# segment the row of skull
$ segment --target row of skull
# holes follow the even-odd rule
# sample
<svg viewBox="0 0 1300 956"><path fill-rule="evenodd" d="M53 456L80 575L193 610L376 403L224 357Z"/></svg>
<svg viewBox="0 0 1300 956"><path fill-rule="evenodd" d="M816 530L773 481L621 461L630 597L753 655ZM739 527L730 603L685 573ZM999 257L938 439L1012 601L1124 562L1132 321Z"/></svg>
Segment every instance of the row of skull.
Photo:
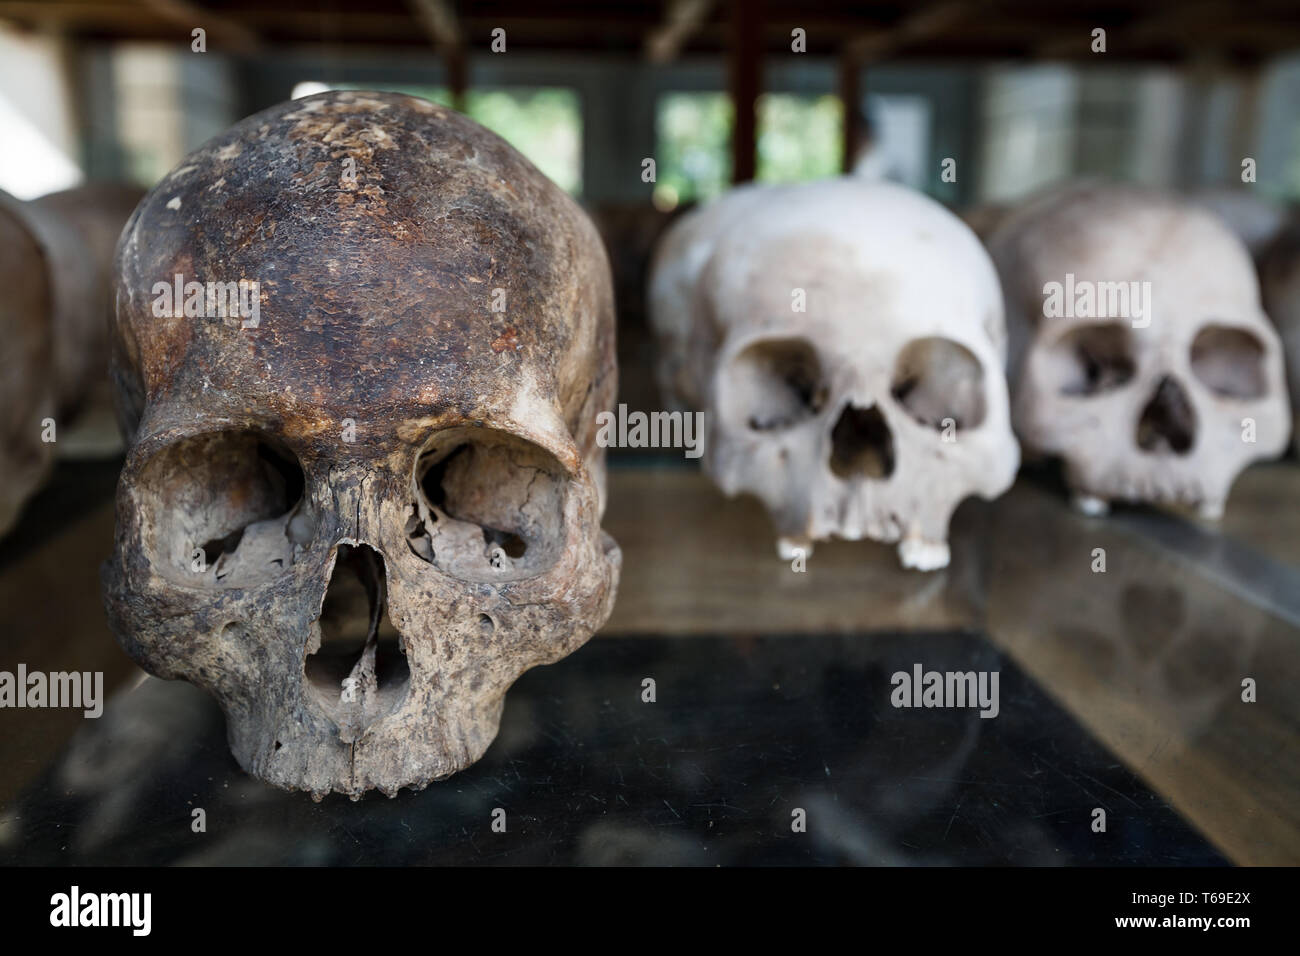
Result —
<svg viewBox="0 0 1300 956"><path fill-rule="evenodd" d="M929 570L948 564L947 526L956 504L972 494L993 498L1011 486L1022 455L1060 458L1077 506L1096 514L1117 500L1167 503L1218 517L1236 475L1252 461L1278 456L1290 435L1291 418L1280 338L1264 311L1254 264L1244 244L1222 221L1192 203L1135 188L1086 183L1049 190L1001 218L984 245L966 225L933 200L898 185L848 178L809 185L740 188L676 223L659 247L650 287L653 320L663 347L659 384L677 402L713 412L705 465L723 491L759 496L773 517L782 556L832 536L897 542L903 565ZM1280 267L1275 313L1300 328L1294 275Z"/></svg>
<svg viewBox="0 0 1300 956"><path fill-rule="evenodd" d="M622 558L602 528L606 470L597 420L616 398L613 292L604 248L582 209L503 141L452 110L398 93L330 92L280 105L245 119L186 158L139 203L118 240L110 370L128 451L118 488L115 549L102 574L109 622L125 649L154 675L193 681L221 702L234 755L256 777L317 796L425 786L478 760L496 733L505 691L522 672L578 648L610 615ZM1290 425L1277 337L1263 316L1249 256L1216 220L1165 199L1103 188L1064 191L1010 216L986 247L943 206L903 187L848 178L796 187L744 187L680 219L661 241L649 284L653 322L662 342L661 385L676 405L706 412L705 468L726 493L753 492L768 506L786 553L830 536L897 541L904 565L933 569L948 563L947 521L963 497L1002 493L1016 475L1021 449L1061 456L1080 495L1186 501L1213 512L1247 461L1280 451ZM1154 288L1149 324L1043 317L1043 286L1069 272L1082 282L1147 281ZM210 321L154 308L153 289L175 280L257 283L259 322ZM507 313L490 308L495 289L505 290ZM369 422L343 443L344 421Z"/></svg>

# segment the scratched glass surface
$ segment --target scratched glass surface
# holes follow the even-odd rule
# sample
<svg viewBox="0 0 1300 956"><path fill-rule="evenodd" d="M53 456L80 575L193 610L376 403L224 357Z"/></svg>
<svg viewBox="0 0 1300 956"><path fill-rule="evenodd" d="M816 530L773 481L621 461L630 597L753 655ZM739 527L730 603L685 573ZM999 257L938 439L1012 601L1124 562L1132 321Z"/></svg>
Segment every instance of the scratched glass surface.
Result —
<svg viewBox="0 0 1300 956"><path fill-rule="evenodd" d="M94 547L82 558L30 544L64 529L111 532L112 467L63 473L0 553L0 590L10 626L0 666L104 667L119 687L98 721L63 712L7 711L0 746L0 863L563 864L887 864L1175 865L1293 861L1300 855L1296 770L1298 598L1276 553L1236 535L1140 509L1118 509L1108 520L1081 517L1065 507L1057 485L1033 472L998 502L963 505L954 550L967 564L953 573L972 624L962 629L879 629L845 634L600 635L570 658L526 674L507 694L500 735L480 763L419 793L322 801L268 787L243 774L227 750L222 713L203 693L185 684L133 679L100 620ZM977 708L896 707L897 676L919 666L925 671L998 673L998 715L982 719ZM855 593L874 617L899 616L882 601L920 601L943 585L914 572L883 591ZM656 700L643 701L645 679L655 680ZM1254 701L1245 700L1244 679L1257 684ZM206 829L195 833L195 810L202 810ZM869 580L892 581L879 566Z"/></svg>
<svg viewBox="0 0 1300 956"><path fill-rule="evenodd" d="M918 635L597 640L561 663L527 673L509 693L500 735L483 760L460 775L392 799L373 793L356 803L334 795L320 803L259 784L241 772L226 749L221 713L202 693L184 684L149 679L111 701L102 720L85 723L43 776L6 809L0 860L6 863L249 864L1060 864L1221 863L1223 856L977 634ZM999 671L1000 715L987 720L971 709L903 709L890 704L891 675L911 669L922 641L927 669ZM1107 832L1095 834L1090 825L1096 807L1107 809ZM657 700L641 700L645 677L656 679ZM205 810L206 832L193 833L194 809ZM504 809L505 833L492 830L495 809ZM795 832L800 809L807 829Z"/></svg>

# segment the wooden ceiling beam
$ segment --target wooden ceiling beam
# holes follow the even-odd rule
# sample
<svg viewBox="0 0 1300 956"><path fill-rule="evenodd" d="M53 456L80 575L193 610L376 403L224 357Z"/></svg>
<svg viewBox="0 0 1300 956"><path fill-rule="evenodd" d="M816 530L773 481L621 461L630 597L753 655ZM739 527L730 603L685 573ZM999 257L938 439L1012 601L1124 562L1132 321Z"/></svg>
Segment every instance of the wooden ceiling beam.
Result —
<svg viewBox="0 0 1300 956"><path fill-rule="evenodd" d="M751 181L756 177L757 153L757 101L762 89L762 4L756 0L730 0L730 43L728 51L728 86L734 110L734 122L731 139L732 151L732 183L736 184Z"/></svg>
<svg viewBox="0 0 1300 956"><path fill-rule="evenodd" d="M981 5L973 0L939 0L905 15L893 26L865 33L849 40L844 46L845 55L860 62L869 62L886 58L901 48L941 36L969 17L973 9Z"/></svg>
<svg viewBox="0 0 1300 956"><path fill-rule="evenodd" d="M450 47L457 47L463 44L464 38L456 14L446 0L408 0L408 5L416 19L421 23L434 47L440 51Z"/></svg>
<svg viewBox="0 0 1300 956"><path fill-rule="evenodd" d="M211 44L243 51L272 48L412 48L432 40L443 49L454 28L466 51L484 49L493 26L506 27L512 51L681 57L686 51L714 57L728 50L728 25L705 0L672 0L668 7L647 2L622 4L563 2L558 6L529 6L522 0L503 0L490 15L465 4L455 17L451 0L394 0L370 12L361 5L341 4L328 9L328 35L322 35L322 7L308 0L285 6L270 0L231 0L209 10L197 0L0 0L0 20L22 28L46 29L96 42L124 40L175 41L178 26L207 28ZM792 27L805 28L811 56L839 56L847 52L866 63L887 59L968 61L1051 58L1095 66L1134 62L1178 63L1192 52L1211 52L1237 62L1257 61L1300 48L1300 13L1293 5L1265 0L1247 18L1225 0L1191 0L1181 6L1127 0L1090 15L1081 5L1037 6L1018 0L936 0L915 9L898 0L820 5L806 15L790 0L767 0L759 42L765 52L787 51ZM1091 31L1099 25L1108 29L1108 53L1102 57L1090 52Z"/></svg>
<svg viewBox="0 0 1300 956"><path fill-rule="evenodd" d="M1148 51L1154 48L1173 49L1181 56L1190 57L1216 51L1222 46L1231 45L1234 32L1244 23L1239 6L1217 0L1189 3L1138 18L1126 24L1115 26L1099 21L1090 26L1074 29L1067 33L1063 30L1055 37L1035 47L1034 55L1046 58L1064 57L1091 54L1092 30L1101 27L1107 29L1106 40L1107 55L1123 55L1130 51Z"/></svg>
<svg viewBox="0 0 1300 956"><path fill-rule="evenodd" d="M646 37L643 53L649 62L657 64L666 63L676 59L691 36L698 32L711 15L714 4L712 0L669 0L664 22Z"/></svg>
<svg viewBox="0 0 1300 956"><path fill-rule="evenodd" d="M163 19L175 25L184 31L186 44L190 42L189 33L196 28L204 29L208 37L216 46L235 53L252 55L262 51L263 45L257 33L239 21L215 13L189 0L144 0L144 5Z"/></svg>
<svg viewBox="0 0 1300 956"><path fill-rule="evenodd" d="M447 0L407 0L415 17L423 26L433 47L445 64L448 84L454 109L464 112L466 105L466 96L468 81L467 59L464 35L456 15Z"/></svg>

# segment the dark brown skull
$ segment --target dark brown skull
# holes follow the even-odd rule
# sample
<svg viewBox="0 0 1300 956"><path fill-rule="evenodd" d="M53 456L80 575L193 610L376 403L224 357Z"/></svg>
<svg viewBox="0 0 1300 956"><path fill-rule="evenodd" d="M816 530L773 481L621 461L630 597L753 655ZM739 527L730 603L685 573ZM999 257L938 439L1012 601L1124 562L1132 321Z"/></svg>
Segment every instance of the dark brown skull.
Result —
<svg viewBox="0 0 1300 956"><path fill-rule="evenodd" d="M496 734L504 693L521 672L574 651L604 622L612 606L621 556L602 530L604 454L595 442L596 415L613 401L615 382L612 300L607 262L595 231L578 206L503 141L450 109L404 95L339 91L282 104L243 121L189 157L145 198L121 240L113 368L131 446L119 487L116 553L104 570L111 623L125 648L153 674L192 681L216 695L226 713L232 750L246 770L279 786L325 794L421 787L475 762ZM257 282L257 316L175 317L158 299L179 273L185 282Z"/></svg>

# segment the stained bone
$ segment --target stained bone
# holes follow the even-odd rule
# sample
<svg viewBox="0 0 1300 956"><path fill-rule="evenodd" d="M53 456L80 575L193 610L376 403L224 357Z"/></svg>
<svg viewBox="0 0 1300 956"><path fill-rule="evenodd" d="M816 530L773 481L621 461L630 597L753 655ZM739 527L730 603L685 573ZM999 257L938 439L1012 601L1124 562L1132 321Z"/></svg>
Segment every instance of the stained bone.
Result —
<svg viewBox="0 0 1300 956"><path fill-rule="evenodd" d="M120 486L116 550L104 577L110 625L131 655L155 675L190 680L214 694L226 714L232 751L245 770L278 786L323 795L422 787L478 760L496 733L505 691L525 669L559 659L585 642L610 613L622 556L600 527L604 472L595 416L612 405L615 387L612 297L607 263L596 231L577 205L503 141L452 110L395 93L336 92L286 103L249 118L188 157L145 198L120 247L112 364L130 447ZM257 281L261 292L258 325L154 313L152 289L181 273L187 282ZM224 551L202 574L191 569L191 554L210 541ZM347 562L358 562L370 595L346 591ZM508 312L492 311L495 289L504 289Z"/></svg>

